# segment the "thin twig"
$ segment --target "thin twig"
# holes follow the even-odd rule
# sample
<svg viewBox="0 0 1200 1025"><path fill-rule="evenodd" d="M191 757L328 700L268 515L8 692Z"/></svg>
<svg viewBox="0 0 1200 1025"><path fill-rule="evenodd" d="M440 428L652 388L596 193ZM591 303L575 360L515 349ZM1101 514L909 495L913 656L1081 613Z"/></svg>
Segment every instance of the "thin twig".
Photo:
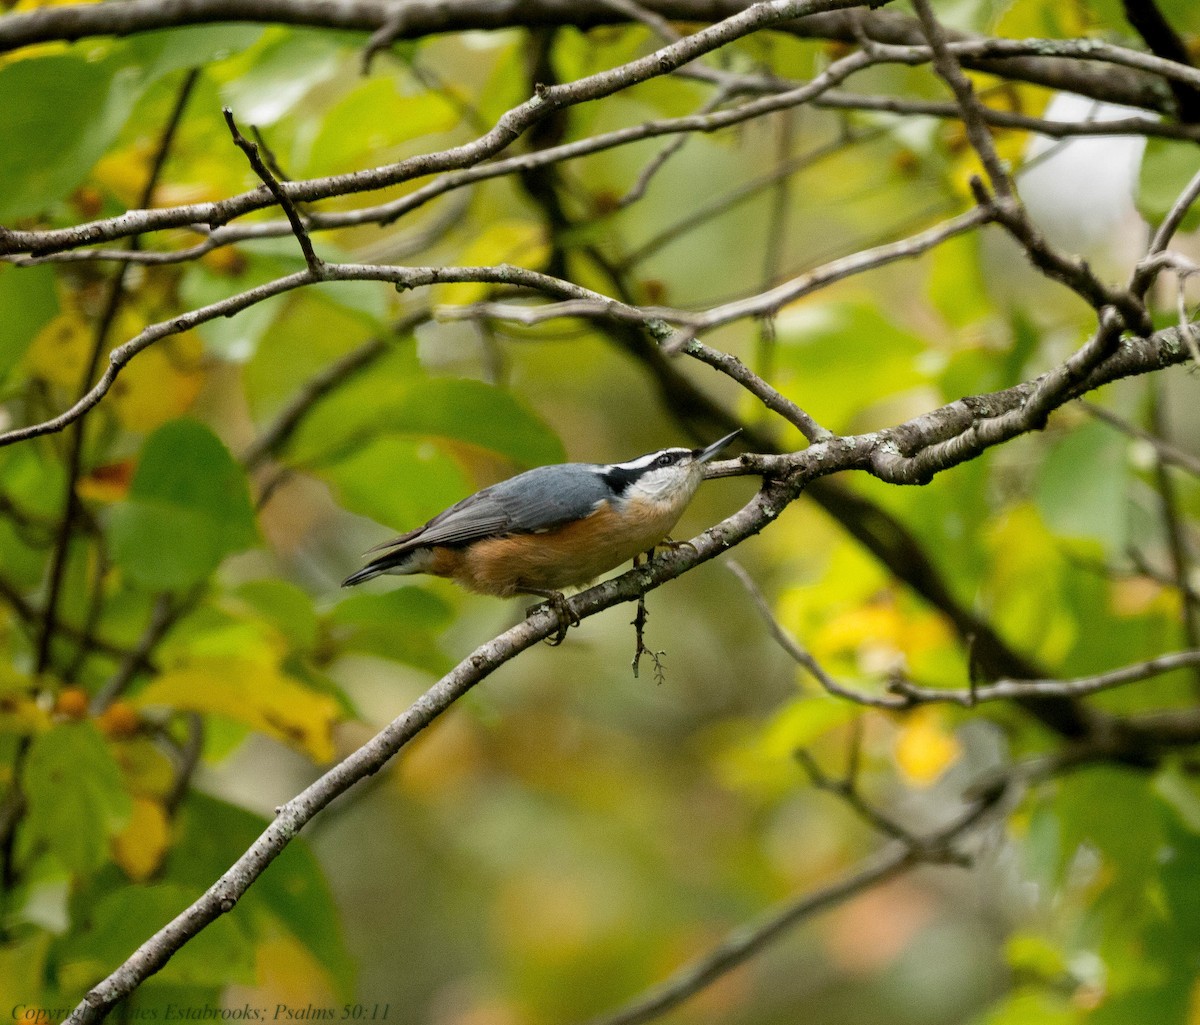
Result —
<svg viewBox="0 0 1200 1025"><path fill-rule="evenodd" d="M752 599L773 638L796 663L800 665L831 695L847 699L864 706L896 710L908 707L909 703L905 699L892 695L873 695L844 686L826 672L820 664L777 620L762 592L747 571L735 560L726 560L726 567L737 577Z"/></svg>
<svg viewBox="0 0 1200 1025"><path fill-rule="evenodd" d="M993 198L985 198L982 185L975 180L977 199L992 206L996 219L1020 242L1035 265L1046 275L1065 284L1091 303L1098 313L1109 307L1119 311L1128 329L1144 335L1152 330L1150 318L1139 297L1129 290L1114 290L1100 281L1082 260L1062 253L1050 245L1033 223L1017 195L1010 174L999 157L984 118L984 107L950 48L946 33L933 11L929 0L911 0L933 55L933 68L949 86L958 104L967 136L987 175ZM1096 344L1089 351L1089 357L1098 363L1116 344L1116 332L1106 329L1096 336Z"/></svg>
<svg viewBox="0 0 1200 1025"><path fill-rule="evenodd" d="M1149 116L1133 115L1108 121L1093 120L1069 121L1052 120L1016 111L995 108L982 103L978 109L980 120L990 127L1028 132L1056 139L1118 135L1128 135L1191 141L1200 140L1200 127L1156 120ZM946 120L961 120L961 109L953 102L899 97L885 94L863 94L831 89L810 101L814 107L835 110L868 111L905 116L926 116Z"/></svg>
<svg viewBox="0 0 1200 1025"><path fill-rule="evenodd" d="M84 415L106 395L124 367L139 353L159 341L220 317L229 317L268 298L324 281L377 281L390 283L403 290L456 281L488 282L540 290L556 297L566 296L610 303L614 302L582 286L547 275L507 265L453 268L439 267L404 267L385 265L324 263L318 275L307 269L271 281L213 303L148 326L109 354L109 365L97 383L73 406L49 420L0 433L0 447L39 436L56 433Z"/></svg>
<svg viewBox="0 0 1200 1025"><path fill-rule="evenodd" d="M315 253L306 227L294 201L264 160L257 145L244 137L238 128L231 109L225 106L222 112L234 142L242 150L251 166L261 179L284 211L292 231L298 242L309 270L319 280L325 263Z"/></svg>
<svg viewBox="0 0 1200 1025"><path fill-rule="evenodd" d="M783 162L769 172L745 182L729 192L698 205L683 217L658 232L624 256L621 262L622 268L629 269L643 262L692 230L707 224L799 172L811 169L827 159L844 153L848 145L864 142L883 135L882 128L868 132L853 132L817 146Z"/></svg>
<svg viewBox="0 0 1200 1025"><path fill-rule="evenodd" d="M968 707L992 701L1051 696L1079 698L1162 675L1179 669L1200 666L1200 648L1163 655L1097 675L1068 679L1020 680L1002 680L968 689L951 689L922 687L905 680L894 680L890 686L893 693L911 703L950 703Z"/></svg>
<svg viewBox="0 0 1200 1025"><path fill-rule="evenodd" d="M956 236L971 231L992 219L993 215L987 208L976 206L967 211L908 238L851 254L829 262L766 291L697 312L670 307L652 306L636 307L604 298L584 297L537 306L518 306L501 303L483 302L462 306L444 306L434 309L440 319L452 320L485 318L510 320L525 324L536 324L549 320L574 317L609 318L634 323L652 325L660 322L677 325L692 332L709 330L741 319L772 315L784 306L833 283L900 260L915 258ZM687 344L685 339L678 346L681 350Z"/></svg>
<svg viewBox="0 0 1200 1025"><path fill-rule="evenodd" d="M786 397L734 356L712 348L693 338L683 344L682 351L721 372L737 382L758 398L766 408L782 416L795 426L810 443L834 437L832 432L818 423L815 419L796 403Z"/></svg>
<svg viewBox="0 0 1200 1025"><path fill-rule="evenodd" d="M1135 269L1130 284L1130 289L1140 295L1144 295L1161 269L1161 263L1155 259L1167 251L1168 246L1190 210L1200 196L1200 172L1198 170L1176 199L1166 216L1155 232L1148 246L1146 255Z"/></svg>
<svg viewBox="0 0 1200 1025"><path fill-rule="evenodd" d="M1200 457L1182 449L1163 438L1139 427L1102 406L1087 400L1080 400L1081 407L1094 417L1132 438L1146 443L1153 447L1159 460L1175 466L1193 475L1200 476Z"/></svg>
<svg viewBox="0 0 1200 1025"><path fill-rule="evenodd" d="M1161 505L1161 516L1171 558L1171 570L1181 593L1186 594L1191 577L1193 562L1185 532L1177 487L1164 459L1156 453L1154 478ZM1160 438L1166 434L1165 394L1159 379L1151 379L1148 384L1150 391L1150 419L1152 432ZM1181 609L1183 635L1189 648L1200 648L1200 616L1194 604L1185 600ZM1196 676L1196 692L1200 697L1200 671Z"/></svg>
<svg viewBox="0 0 1200 1025"><path fill-rule="evenodd" d="M314 406L322 399L351 378L373 364L389 350L389 341L382 336L370 339L333 362L309 379L294 395L269 425L265 427L243 452L241 458L242 465L250 471L269 457L277 454L287 443ZM428 308L422 307L403 318L393 326L391 334L400 336L408 334L429 317Z"/></svg>
<svg viewBox="0 0 1200 1025"><path fill-rule="evenodd" d="M863 797L859 789L855 775L848 775L843 778L836 778L825 773L811 753L805 749L795 751L796 758L814 788L825 791L837 797L865 823L888 838L901 841L910 847L919 847L921 842L913 833L883 813Z"/></svg>
<svg viewBox="0 0 1200 1025"><path fill-rule="evenodd" d="M561 109L604 98L647 79L664 76L708 53L752 33L806 15L856 6L858 0L763 0L668 45L618 67L546 88L502 115L489 131L466 143L434 153L420 155L377 168L322 178L292 182L282 187L295 203L305 203L337 196L373 191L430 175L474 165L506 149L529 128ZM35 232L0 230L0 253L27 252L33 254L100 243L139 232L204 224L217 226L279 201L271 189L264 187L214 202L193 204L157 211L133 210L120 217L56 230Z"/></svg>

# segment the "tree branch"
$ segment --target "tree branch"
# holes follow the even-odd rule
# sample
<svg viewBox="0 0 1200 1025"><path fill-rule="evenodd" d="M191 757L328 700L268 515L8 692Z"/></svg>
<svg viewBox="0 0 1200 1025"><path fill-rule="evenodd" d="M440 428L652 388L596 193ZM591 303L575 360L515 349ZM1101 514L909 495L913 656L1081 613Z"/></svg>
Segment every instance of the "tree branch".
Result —
<svg viewBox="0 0 1200 1025"><path fill-rule="evenodd" d="M970 707L986 702L1051 696L1080 698L1159 676L1179 669L1200 666L1200 648L1160 656L1101 674L1070 679L1002 680L968 689L955 690L942 688L922 687L901 678L890 683L890 690L909 704L945 702Z"/></svg>
<svg viewBox="0 0 1200 1025"><path fill-rule="evenodd" d="M763 0L719 22L624 65L543 89L500 117L493 128L469 142L435 153L420 155L374 169L314 179L279 184L295 204L381 189L420 177L473 165L502 151L534 125L564 108L604 98L637 83L666 75L705 54L752 33L793 18L818 11L857 6L855 0ZM272 205L276 198L266 185L252 191L214 202L187 205L159 211L135 210L106 221L96 221L65 229L35 232L0 229L0 254L24 252L35 254L105 242L129 234L199 224L219 226L250 212Z"/></svg>
<svg viewBox="0 0 1200 1025"><path fill-rule="evenodd" d="M323 0L124 0L120 5L64 5L0 17L0 52L52 41L71 41L99 35L121 36L190 24L221 22L250 22L387 33L388 42L458 31L570 25L579 28L628 22L629 17L604 0L523 0L520 5L497 4L492 0L441 0L436 4L408 4L399 10L387 0L345 0L333 6ZM1060 57L1054 49L1032 50L1028 55L1010 56L1003 50L990 50L984 37L953 31L949 39L982 47L979 53L963 57L965 66L1004 77L1169 115L1176 101L1152 63L1151 54L1120 72ZM892 10L833 11L778 23L775 28L801 37L836 40L853 45L864 37L879 44L918 45L923 42L919 24L910 16ZM701 23L726 18L745 10L747 0L642 0L639 6L668 22ZM1089 40L1104 60L1101 42Z"/></svg>
<svg viewBox="0 0 1200 1025"><path fill-rule="evenodd" d="M264 160L257 144L249 141L239 131L231 109L227 107L221 111L235 143L244 153L255 172L261 179L285 213L290 229L297 240L310 273L319 280L324 266L323 261L316 255L306 227L293 200Z"/></svg>

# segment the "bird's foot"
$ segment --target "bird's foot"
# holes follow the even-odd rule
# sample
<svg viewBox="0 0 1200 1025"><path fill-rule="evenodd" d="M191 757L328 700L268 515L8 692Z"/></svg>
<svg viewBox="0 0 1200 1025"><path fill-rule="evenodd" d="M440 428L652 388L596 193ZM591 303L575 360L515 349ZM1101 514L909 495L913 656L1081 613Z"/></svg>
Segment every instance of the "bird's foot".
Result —
<svg viewBox="0 0 1200 1025"><path fill-rule="evenodd" d="M664 548L672 551L676 551L684 548L688 549L694 554L698 554L698 550L692 542L688 541L678 541L666 536L655 547Z"/></svg>
<svg viewBox="0 0 1200 1025"><path fill-rule="evenodd" d="M529 607L526 611L527 616L531 615L545 607L552 609L558 620L558 630L554 636L545 639L547 644L551 646L556 646L562 643L565 638L570 627L579 625L581 621L579 616L572 610L565 595L561 592L556 591L531 592L543 596L546 600Z"/></svg>

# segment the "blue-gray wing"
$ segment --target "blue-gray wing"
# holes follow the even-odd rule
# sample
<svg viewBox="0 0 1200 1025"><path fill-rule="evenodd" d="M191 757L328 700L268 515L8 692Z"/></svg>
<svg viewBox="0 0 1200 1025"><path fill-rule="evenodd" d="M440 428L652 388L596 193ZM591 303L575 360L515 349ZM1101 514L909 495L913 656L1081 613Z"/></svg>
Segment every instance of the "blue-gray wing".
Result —
<svg viewBox="0 0 1200 1025"><path fill-rule="evenodd" d="M371 551L439 545L462 545L488 537L519 533L540 533L587 515L606 497L608 490L598 467L587 464L564 464L536 468L479 491L439 514L422 527L384 543Z"/></svg>

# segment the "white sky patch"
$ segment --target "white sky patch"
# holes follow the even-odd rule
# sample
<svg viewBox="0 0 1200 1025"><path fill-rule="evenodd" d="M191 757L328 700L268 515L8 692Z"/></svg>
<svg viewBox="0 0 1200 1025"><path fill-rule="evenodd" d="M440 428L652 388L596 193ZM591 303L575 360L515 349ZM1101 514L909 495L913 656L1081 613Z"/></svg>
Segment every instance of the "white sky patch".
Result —
<svg viewBox="0 0 1200 1025"><path fill-rule="evenodd" d="M1035 135L1026 157L1035 164L1018 175L1018 189L1034 220L1053 244L1105 265L1114 259L1123 263L1126 247L1133 243L1140 247L1144 243L1142 223L1133 202L1146 141L1142 136L1092 136L1060 140ZM1145 115L1145 111L1105 103L1062 92L1053 99L1043 117L1055 121L1108 121Z"/></svg>

